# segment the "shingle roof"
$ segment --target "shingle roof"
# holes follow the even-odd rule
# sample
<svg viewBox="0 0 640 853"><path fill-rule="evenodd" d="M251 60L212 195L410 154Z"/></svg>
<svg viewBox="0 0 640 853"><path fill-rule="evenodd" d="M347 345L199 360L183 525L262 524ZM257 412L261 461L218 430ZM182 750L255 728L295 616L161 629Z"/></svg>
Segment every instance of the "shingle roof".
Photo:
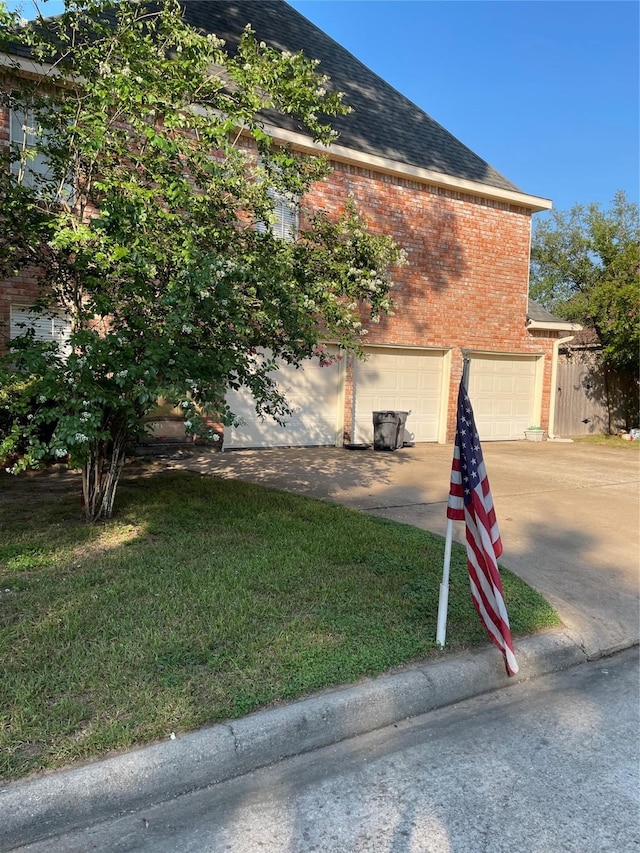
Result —
<svg viewBox="0 0 640 853"><path fill-rule="evenodd" d="M527 319L538 322L551 323L565 324L569 321L564 320L553 315L542 306L530 298L528 300Z"/></svg>
<svg viewBox="0 0 640 853"><path fill-rule="evenodd" d="M293 52L303 51L307 57L320 60L319 73L329 75L337 89L345 93L345 101L355 109L350 115L333 119L331 124L340 134L339 144L363 153L386 158L402 164L412 166L510 191L522 191L463 144L427 114L369 69L344 48L282 0L183 0L186 21L195 27L224 38L230 50L234 48L246 24L250 22L259 39L278 49ZM269 115L269 121L286 130L303 131L291 117Z"/></svg>

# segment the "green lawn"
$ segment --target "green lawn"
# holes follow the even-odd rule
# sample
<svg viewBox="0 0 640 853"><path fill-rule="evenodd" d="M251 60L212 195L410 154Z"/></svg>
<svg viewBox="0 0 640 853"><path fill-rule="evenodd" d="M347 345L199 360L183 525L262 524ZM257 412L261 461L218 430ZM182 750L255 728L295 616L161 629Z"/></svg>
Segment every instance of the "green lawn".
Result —
<svg viewBox="0 0 640 853"><path fill-rule="evenodd" d="M113 521L89 528L82 521L77 478L51 473L23 478L0 477L0 777L10 779L237 716L335 684L351 682L419 658L445 654L488 642L470 600L464 551L453 546L447 652L435 649L436 616L444 540L418 529L359 514L341 507L238 482L188 473L158 473L128 468L118 494ZM521 636L558 623L548 603L505 569L503 580L513 633Z"/></svg>
<svg viewBox="0 0 640 853"><path fill-rule="evenodd" d="M623 440L620 436L604 435L596 435L592 436L574 437L574 442L619 448L637 453L640 449L640 441Z"/></svg>

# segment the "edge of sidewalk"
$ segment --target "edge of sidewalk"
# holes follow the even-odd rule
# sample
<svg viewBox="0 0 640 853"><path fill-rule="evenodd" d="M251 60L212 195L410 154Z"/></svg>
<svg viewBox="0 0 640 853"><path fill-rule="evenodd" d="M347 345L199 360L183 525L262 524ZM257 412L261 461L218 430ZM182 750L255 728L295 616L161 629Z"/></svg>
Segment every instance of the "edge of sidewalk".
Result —
<svg viewBox="0 0 640 853"><path fill-rule="evenodd" d="M516 641L520 674L507 678L500 653L492 647L424 663L350 686L336 688L278 707L261 711L239 719L181 735L177 738L16 783L0 788L0 850L6 851L159 802L236 777L292 756L311 751L491 691L586 662L590 658L567 630L557 629ZM634 645L631 640L608 653Z"/></svg>

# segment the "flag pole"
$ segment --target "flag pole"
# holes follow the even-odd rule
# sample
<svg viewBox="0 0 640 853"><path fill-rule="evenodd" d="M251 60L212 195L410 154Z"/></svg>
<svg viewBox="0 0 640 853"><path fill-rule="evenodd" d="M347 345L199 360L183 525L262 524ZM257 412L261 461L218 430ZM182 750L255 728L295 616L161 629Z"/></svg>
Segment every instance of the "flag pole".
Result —
<svg viewBox="0 0 640 853"><path fill-rule="evenodd" d="M446 628L448 608L449 578L453 531L453 519L448 518L447 523L445 539L445 546L442 578L439 591L439 603L438 607L436 643L440 649L444 648L446 636ZM462 350L463 358L463 365L462 382L466 392L468 388L468 380L470 360L467 354L468 350Z"/></svg>
<svg viewBox="0 0 640 853"><path fill-rule="evenodd" d="M449 574L451 553L453 532L453 519L448 518L447 522L442 580L440 584L436 640L438 647L442 649L445 645L448 604L449 580Z"/></svg>

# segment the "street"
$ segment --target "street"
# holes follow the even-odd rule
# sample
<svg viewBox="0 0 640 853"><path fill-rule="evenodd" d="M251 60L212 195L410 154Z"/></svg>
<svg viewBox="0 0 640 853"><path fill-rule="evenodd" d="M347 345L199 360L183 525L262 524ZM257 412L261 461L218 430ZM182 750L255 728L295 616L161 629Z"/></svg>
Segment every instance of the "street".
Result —
<svg viewBox="0 0 640 853"><path fill-rule="evenodd" d="M139 852L148 853L374 853L548 853L555 851L592 853L640 851L639 741L640 721L637 647L611 657L486 695L332 746L112 821L19 849L33 853Z"/></svg>

